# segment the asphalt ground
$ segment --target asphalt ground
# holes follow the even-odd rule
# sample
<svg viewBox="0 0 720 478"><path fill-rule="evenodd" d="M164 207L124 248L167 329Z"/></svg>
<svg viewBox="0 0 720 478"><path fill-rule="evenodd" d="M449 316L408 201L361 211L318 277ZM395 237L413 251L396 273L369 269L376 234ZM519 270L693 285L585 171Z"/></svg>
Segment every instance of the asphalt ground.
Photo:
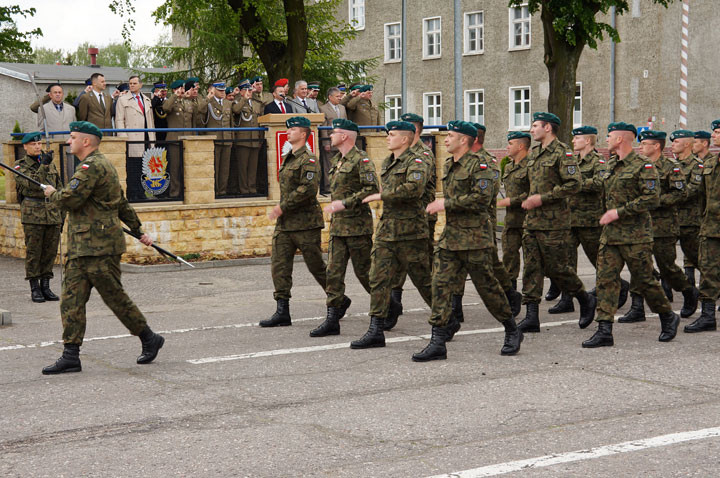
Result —
<svg viewBox="0 0 720 478"><path fill-rule="evenodd" d="M307 333L319 324L325 312L325 296L302 262L296 263L292 303L293 327L262 329L256 323L274 312L269 264L258 264L233 267L122 275L124 285L156 331L161 331L167 340L154 364L136 365L140 347L94 292L88 305L88 328L81 354L83 373L44 377L39 371L61 355L59 303L32 304L21 260L0 257L1 309L11 310L13 324L0 329L0 476L99 476L395 477L462 476L556 477L561 476L713 477L720 468L719 333L680 334L670 343L658 343L659 320L647 310L647 322L614 326L615 347L589 350L579 346L596 328L578 329L578 313L548 315L549 302L541 304L542 332L526 335L519 356L501 357L502 329L486 310L469 282L464 300L466 322L448 349L448 360L414 364L409 358L427 344L429 310L408 280L403 300L405 311L384 349L352 350L347 345L367 330L369 298L349 268L347 294L354 300L338 337L310 338ZM593 268L581 253L580 276L590 289L594 284ZM681 294L675 293L674 309L680 309ZM59 294L58 277L51 283Z"/></svg>

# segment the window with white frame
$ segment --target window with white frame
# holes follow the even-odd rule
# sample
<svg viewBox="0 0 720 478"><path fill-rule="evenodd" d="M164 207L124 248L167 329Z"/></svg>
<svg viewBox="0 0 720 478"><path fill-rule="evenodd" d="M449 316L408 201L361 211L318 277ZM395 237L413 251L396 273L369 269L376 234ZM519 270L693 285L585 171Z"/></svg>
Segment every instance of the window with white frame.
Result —
<svg viewBox="0 0 720 478"><path fill-rule="evenodd" d="M390 23L385 25L385 30L384 34L385 38L385 63L393 62L397 62L401 61L402 55L402 48L401 27L401 23Z"/></svg>
<svg viewBox="0 0 720 478"><path fill-rule="evenodd" d="M349 22L352 27L357 30L363 30L365 27L365 0L348 0L349 14Z"/></svg>
<svg viewBox="0 0 720 478"><path fill-rule="evenodd" d="M513 7L509 9L509 50L524 49L528 49L531 45L531 19L528 5L523 5L518 7Z"/></svg>
<svg viewBox="0 0 720 478"><path fill-rule="evenodd" d="M402 100L400 95L386 95L385 98L386 107L385 114L385 122L396 121L400 120L402 109Z"/></svg>
<svg viewBox="0 0 720 478"><path fill-rule="evenodd" d="M573 126L578 127L582 125L582 83L578 82L576 86L574 101L573 116Z"/></svg>
<svg viewBox="0 0 720 478"><path fill-rule="evenodd" d="M480 89L476 90L465 90L465 120L470 122L484 124L484 90Z"/></svg>
<svg viewBox="0 0 720 478"><path fill-rule="evenodd" d="M442 101L440 92L423 93L423 107L425 124L430 125L438 125L442 124Z"/></svg>
<svg viewBox="0 0 720 478"><path fill-rule="evenodd" d="M531 127L530 114L531 110L530 87L514 87L509 89L509 130L527 130Z"/></svg>
<svg viewBox="0 0 720 478"><path fill-rule="evenodd" d="M423 59L427 59L440 58L441 54L441 17L436 17L432 18L423 19Z"/></svg>
<svg viewBox="0 0 720 478"><path fill-rule="evenodd" d="M481 12L472 12L464 14L464 54L479 54L484 52L484 12L480 11Z"/></svg>

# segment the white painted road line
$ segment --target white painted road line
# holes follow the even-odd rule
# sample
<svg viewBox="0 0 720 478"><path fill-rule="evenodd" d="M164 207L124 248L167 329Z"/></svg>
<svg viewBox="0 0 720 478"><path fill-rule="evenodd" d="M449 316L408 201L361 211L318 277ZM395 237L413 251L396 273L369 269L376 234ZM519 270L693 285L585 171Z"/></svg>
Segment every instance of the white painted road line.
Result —
<svg viewBox="0 0 720 478"><path fill-rule="evenodd" d="M436 475L429 478L473 478L490 477L520 471L591 459L671 445L696 440L720 437L720 427L716 427L693 431L671 434L588 449L543 456L529 459L509 462L441 475Z"/></svg>

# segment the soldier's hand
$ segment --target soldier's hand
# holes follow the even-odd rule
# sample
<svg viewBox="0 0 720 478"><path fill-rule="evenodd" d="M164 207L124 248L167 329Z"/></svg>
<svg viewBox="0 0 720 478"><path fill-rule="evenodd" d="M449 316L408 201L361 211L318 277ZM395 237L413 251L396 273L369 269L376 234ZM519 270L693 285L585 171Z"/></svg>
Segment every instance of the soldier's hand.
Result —
<svg viewBox="0 0 720 478"><path fill-rule="evenodd" d="M435 214L441 211L445 210L444 198L438 198L433 201L426 206L426 211L430 214Z"/></svg>
<svg viewBox="0 0 720 478"><path fill-rule="evenodd" d="M534 194L526 199L526 200L522 202L522 208L526 210L530 210L542 206L542 200L540 194Z"/></svg>
<svg viewBox="0 0 720 478"><path fill-rule="evenodd" d="M48 197L56 191L56 190L54 187L50 185L46 185L45 189L43 190L45 197Z"/></svg>
<svg viewBox="0 0 720 478"><path fill-rule="evenodd" d="M90 93L88 92L92 91L92 86L89 85L85 87L84 91L87 93Z"/></svg>
<svg viewBox="0 0 720 478"><path fill-rule="evenodd" d="M362 200L362 203L367 203L381 200L381 195L380 193L377 193L369 195Z"/></svg>
<svg viewBox="0 0 720 478"><path fill-rule="evenodd" d="M53 161L53 155L54 151L49 151L47 152L42 152L39 156L40 163L44 165L50 165Z"/></svg>
<svg viewBox="0 0 720 478"><path fill-rule="evenodd" d="M139 239L139 241L143 244L147 246L152 246L153 242L153 240L150 236L145 233Z"/></svg>
<svg viewBox="0 0 720 478"><path fill-rule="evenodd" d="M272 220L276 219L281 216L283 212L279 205L275 205L269 214L269 218Z"/></svg>
<svg viewBox="0 0 720 478"><path fill-rule="evenodd" d="M497 207L509 207L511 202L510 198L504 198L498 201L497 202Z"/></svg>
<svg viewBox="0 0 720 478"><path fill-rule="evenodd" d="M323 212L330 214L337 212L339 212L346 209L341 200L334 200L328 205L323 208Z"/></svg>
<svg viewBox="0 0 720 478"><path fill-rule="evenodd" d="M611 223L619 219L619 215L617 211L617 209L613 209L606 211L600 219L600 221L599 221L601 225L606 225Z"/></svg>

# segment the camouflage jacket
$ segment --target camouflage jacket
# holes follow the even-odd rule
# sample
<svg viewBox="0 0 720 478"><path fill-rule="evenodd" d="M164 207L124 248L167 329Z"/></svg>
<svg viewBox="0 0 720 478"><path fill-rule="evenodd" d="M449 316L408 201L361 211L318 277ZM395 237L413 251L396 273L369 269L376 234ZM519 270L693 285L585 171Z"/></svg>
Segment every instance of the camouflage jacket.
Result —
<svg viewBox="0 0 720 478"><path fill-rule="evenodd" d="M653 237L677 237L679 234L679 223L677 209L677 204L685 199L685 178L680 165L676 160L662 156L653 163L657 170L660 193L659 206L650 210L652 221L653 233Z"/></svg>
<svg viewBox="0 0 720 478"><path fill-rule="evenodd" d="M717 238L720 237L720 169L718 155L704 160L701 180L700 191L703 208L703 212L700 230L700 236Z"/></svg>
<svg viewBox="0 0 720 478"><path fill-rule="evenodd" d="M428 221L419 219L426 218L423 198L429 173L427 162L408 149L396 158L392 153L383 161L381 175L383 211L376 230L375 240L390 241L397 241L427 238L429 234Z"/></svg>
<svg viewBox="0 0 720 478"><path fill-rule="evenodd" d="M658 174L656 169L646 157L639 155L633 151L622 160L618 160L616 155L607 162L607 167L604 173L594 180L603 184L603 210L617 209L619 219L603 227L600 240L601 244L617 245L626 244L649 243L653 242L653 235L651 218L649 210L658 207L660 196L660 189L658 185Z"/></svg>
<svg viewBox="0 0 720 478"><path fill-rule="evenodd" d="M480 161L488 166L493 172L493 191L495 200L492 201L490 205L490 218L494 225L497 223L497 206L496 199L500 191L501 186L500 173L500 166L495 156L483 148L474 153L480 160Z"/></svg>
<svg viewBox="0 0 720 478"><path fill-rule="evenodd" d="M569 197L568 202L571 214L571 227L599 227L599 220L603 213L600 196L601 186L593 181L594 176L605 170L606 162L605 158L600 154L595 151L592 151L582 158L577 154L576 158L581 175L581 189L577 194Z"/></svg>
<svg viewBox="0 0 720 478"><path fill-rule="evenodd" d="M528 160L526 156L520 162L516 163L511 160L506 164L502 180L505 188L506 197L510 199L510 205L506 208L505 217L505 227L522 228L525 217L525 211L521 206L522 202L528 197L529 185L527 166Z"/></svg>
<svg viewBox="0 0 720 478"><path fill-rule="evenodd" d="M331 168L329 172L331 197L332 200L341 200L346 209L332 214L331 218L330 231L330 236L346 236L373 235L373 220L369 205L361 203L365 197L378 192L378 182L374 165L365 152L354 147L343 157L339 153L331 159Z"/></svg>
<svg viewBox="0 0 720 478"><path fill-rule="evenodd" d="M21 208L21 223L26 224L57 225L62 224L62 211L54 204L46 201L42 188L19 176L15 176L18 198L23 197ZM47 165L41 165L36 158L25 155L15 166L16 170L42 183L58 188L60 183L58 171L53 164Z"/></svg>
<svg viewBox="0 0 720 478"><path fill-rule="evenodd" d="M67 259L89 256L121 255L126 249L125 239L120 221L125 222L134 233L142 234L141 223L137 215L125 197L119 181L117 172L110 162L99 151L94 151L79 164L74 175L65 187L53 193L50 198L68 212L68 229L69 243L67 247Z"/></svg>
<svg viewBox="0 0 720 478"><path fill-rule="evenodd" d="M460 158L457 162L451 157L447 159L444 168L443 186L446 223L437 246L443 249L455 251L485 249L493 246L492 224L489 220L491 207L495 200L494 190L495 172L487 163L484 158L480 158L476 153L468 152Z"/></svg>
<svg viewBox="0 0 720 478"><path fill-rule="evenodd" d="M430 202L435 201L436 195L437 174L435 157L431 150L430 150L421 139L416 144L410 147L411 152L425 161L428 167L428 171L429 173L425 191L423 197L423 204L425 208ZM432 220L436 220L436 215L431 215Z"/></svg>
<svg viewBox="0 0 720 478"><path fill-rule="evenodd" d="M294 152L290 152L285 156L279 172L280 198L280 207L284 213L277 220L276 231L295 231L315 229L324 227L324 221L321 209L316 197L319 187L319 166L314 155L304 146Z"/></svg>
<svg viewBox="0 0 720 478"><path fill-rule="evenodd" d="M686 178L686 192L684 201L678 204L679 226L699 226L701 213L700 199L700 195L699 191L704 167L702 162L693 154L684 160L677 159Z"/></svg>

